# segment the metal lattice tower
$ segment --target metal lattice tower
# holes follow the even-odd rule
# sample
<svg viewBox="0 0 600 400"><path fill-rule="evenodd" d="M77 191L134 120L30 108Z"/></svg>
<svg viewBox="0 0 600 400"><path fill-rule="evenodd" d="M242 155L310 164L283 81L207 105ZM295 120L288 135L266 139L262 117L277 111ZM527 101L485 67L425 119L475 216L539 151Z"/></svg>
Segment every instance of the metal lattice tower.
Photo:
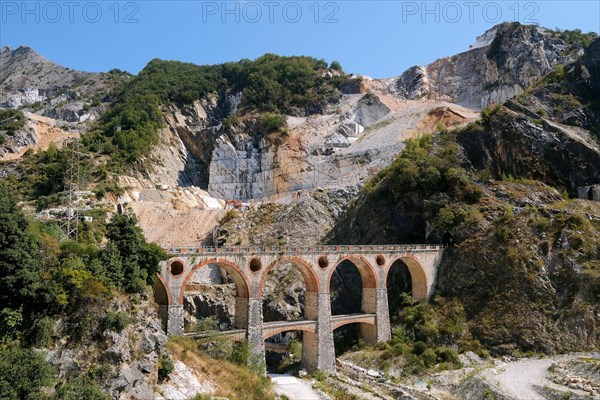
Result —
<svg viewBox="0 0 600 400"><path fill-rule="evenodd" d="M80 179L80 160L79 143L75 140L70 140L65 142L64 147L69 153L69 162L65 174L65 186L64 193L65 215L61 223L61 228L63 229L64 235L61 241L73 238L76 242L78 239L78 231L79 215L78 204L79 200L77 192L79 191Z"/></svg>

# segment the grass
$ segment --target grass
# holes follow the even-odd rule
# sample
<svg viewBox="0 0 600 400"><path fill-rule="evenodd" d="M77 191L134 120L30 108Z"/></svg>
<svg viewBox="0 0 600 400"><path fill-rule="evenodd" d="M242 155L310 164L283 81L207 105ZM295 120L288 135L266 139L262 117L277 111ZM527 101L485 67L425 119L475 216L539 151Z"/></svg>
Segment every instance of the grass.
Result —
<svg viewBox="0 0 600 400"><path fill-rule="evenodd" d="M231 400L263 400L276 399L276 396L272 388L272 384L266 376L252 371L249 367L237 365L231 362L219 359L214 359L208 356L198 349L198 344L194 339L182 337L171 337L167 344L167 348L174 359L180 360L200 374L207 377L208 380L216 383L217 388L213 396L225 397Z"/></svg>
<svg viewBox="0 0 600 400"><path fill-rule="evenodd" d="M332 378L322 371L318 370L313 372L312 377L316 380L315 387L332 398L334 400L350 400L359 399L359 397L351 393Z"/></svg>

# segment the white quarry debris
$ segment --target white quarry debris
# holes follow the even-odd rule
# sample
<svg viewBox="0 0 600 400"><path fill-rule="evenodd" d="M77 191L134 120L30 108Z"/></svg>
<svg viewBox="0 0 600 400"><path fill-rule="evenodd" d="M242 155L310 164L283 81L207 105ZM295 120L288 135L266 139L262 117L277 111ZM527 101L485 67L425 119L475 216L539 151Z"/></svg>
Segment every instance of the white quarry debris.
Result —
<svg viewBox="0 0 600 400"><path fill-rule="evenodd" d="M120 178L120 184L127 189L124 194L118 197L117 202L121 204L142 203L156 203L166 205L170 205L176 208L190 208L202 210L223 210L225 207L225 201L211 196L205 191L196 187L170 187L163 184L157 185L153 185L140 179L124 176Z"/></svg>
<svg viewBox="0 0 600 400"><path fill-rule="evenodd" d="M174 361L174 371L169 375L169 381L158 385L157 392L155 398L157 400L185 400L193 398L200 394L207 394L214 393L216 386L214 383L203 380L202 384L191 370L183 363L179 361Z"/></svg>

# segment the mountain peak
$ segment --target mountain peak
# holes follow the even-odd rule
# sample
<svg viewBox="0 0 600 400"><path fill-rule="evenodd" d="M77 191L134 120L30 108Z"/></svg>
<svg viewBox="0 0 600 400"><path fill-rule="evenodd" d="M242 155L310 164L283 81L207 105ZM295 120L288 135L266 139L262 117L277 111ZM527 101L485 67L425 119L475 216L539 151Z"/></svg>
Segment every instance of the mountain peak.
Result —
<svg viewBox="0 0 600 400"><path fill-rule="evenodd" d="M15 48L14 53L19 54L35 53L35 51L34 49L30 47L25 45L20 45L16 50Z"/></svg>

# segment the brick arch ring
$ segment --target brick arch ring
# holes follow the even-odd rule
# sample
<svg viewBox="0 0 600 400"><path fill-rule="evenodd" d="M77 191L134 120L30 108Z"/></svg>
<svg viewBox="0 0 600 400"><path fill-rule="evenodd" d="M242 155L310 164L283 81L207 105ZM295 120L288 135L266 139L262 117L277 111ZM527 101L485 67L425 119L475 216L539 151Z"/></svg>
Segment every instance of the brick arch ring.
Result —
<svg viewBox="0 0 600 400"><path fill-rule="evenodd" d="M276 266L281 263L289 262L290 263L299 270L303 277L307 292L319 292L319 281L317 275L308 263L304 260L298 257L292 256L285 256L280 258L279 258L273 262L265 269L260 278L258 290L258 296L262 298L264 285L269 271Z"/></svg>
<svg viewBox="0 0 600 400"><path fill-rule="evenodd" d="M161 302L157 300L157 304L162 305L172 305L173 303L172 294L170 289L166 283L163 277L157 272L156 279L154 285L155 301L157 298L158 293L164 293L165 297L166 304L161 304Z"/></svg>
<svg viewBox="0 0 600 400"><path fill-rule="evenodd" d="M336 264L331 270L329 274L327 283L329 291L331 288L331 281L333 274L335 271L343 261L350 261L358 270L361 277L362 283L363 288L377 288L377 276L375 271L373 267L364 257L358 256L349 255L342 258L338 260Z"/></svg>
<svg viewBox="0 0 600 400"><path fill-rule="evenodd" d="M250 287L248 281L241 268L236 264L228 260L221 258L213 258L204 261L192 268L183 281L179 298L180 304L184 304L185 289L189 281L197 270L207 265L212 264L216 265L224 269L233 279L236 289L236 296L238 297L249 298Z"/></svg>
<svg viewBox="0 0 600 400"><path fill-rule="evenodd" d="M425 271L421 263L412 255L407 255L405 256L400 256L390 260L385 269L385 280L384 278L385 287L387 287L387 279L391 268L394 263L399 260L403 262L407 267L411 276L412 290L412 297L416 299L427 299L427 289L428 285L427 278Z"/></svg>

